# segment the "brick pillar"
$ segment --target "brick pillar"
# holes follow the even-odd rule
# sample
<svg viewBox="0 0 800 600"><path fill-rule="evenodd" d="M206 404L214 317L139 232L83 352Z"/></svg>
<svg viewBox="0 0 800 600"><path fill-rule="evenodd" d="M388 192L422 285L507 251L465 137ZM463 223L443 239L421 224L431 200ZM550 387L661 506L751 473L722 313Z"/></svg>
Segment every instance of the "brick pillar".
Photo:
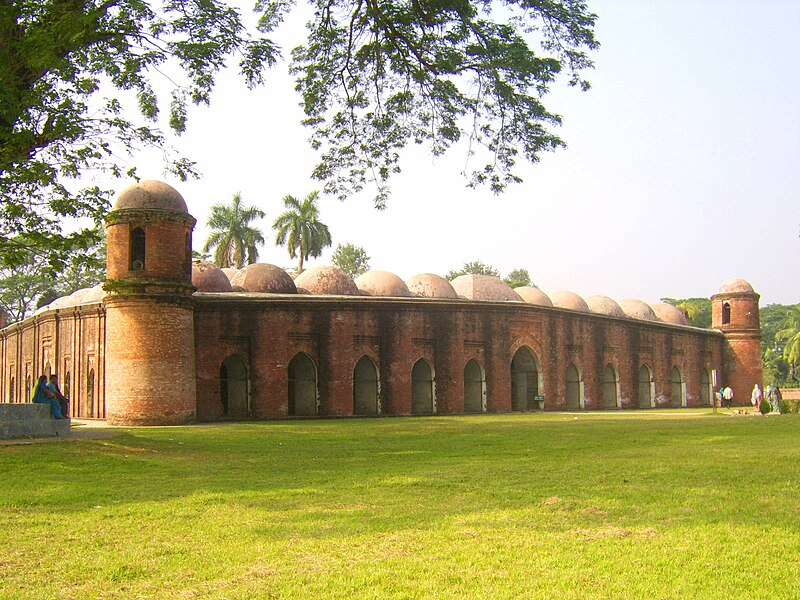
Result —
<svg viewBox="0 0 800 600"><path fill-rule="evenodd" d="M437 412L441 414L462 414L464 410L464 371L463 356L464 352L463 313L459 310L453 308L446 312L436 312L432 314L435 345L436 367L436 386Z"/></svg>
<svg viewBox="0 0 800 600"><path fill-rule="evenodd" d="M185 202L178 192L166 184L155 181L142 181L121 192L106 219L107 241L107 277L104 287L108 293L104 299L106 310L105 355L105 395L106 417L113 424L137 425L141 424L156 425L179 424L195 421L196 415L196 389L193 288L191 282L191 234L196 221L187 211Z"/></svg>
<svg viewBox="0 0 800 600"><path fill-rule="evenodd" d="M486 378L487 412L510 412L512 408L511 363L512 357L510 353L511 342L508 319L487 310L482 317L484 321L484 340L486 344Z"/></svg>
<svg viewBox="0 0 800 600"><path fill-rule="evenodd" d="M723 351L723 368L721 384L731 388L734 392L734 404L740 406L749 405L751 392L756 383L763 388L763 366L760 346L761 336L759 317L759 295L755 293L749 283L741 279L734 279L724 283L718 294L712 296L712 327L720 330L724 334L725 340Z"/></svg>
<svg viewBox="0 0 800 600"><path fill-rule="evenodd" d="M359 357L353 350L353 316L351 312L332 309L327 312L321 325L320 342L319 386L320 390L320 416L344 416L353 414L353 370Z"/></svg>

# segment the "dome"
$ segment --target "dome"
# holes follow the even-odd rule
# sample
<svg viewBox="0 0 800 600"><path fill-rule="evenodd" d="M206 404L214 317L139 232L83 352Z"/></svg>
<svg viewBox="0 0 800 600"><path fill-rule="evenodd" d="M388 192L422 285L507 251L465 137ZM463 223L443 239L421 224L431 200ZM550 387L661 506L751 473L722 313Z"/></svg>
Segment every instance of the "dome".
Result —
<svg viewBox="0 0 800 600"><path fill-rule="evenodd" d="M673 305L668 303L658 302L658 303L649 304L657 318L666 323L678 325L689 325L688 321L684 313L680 309Z"/></svg>
<svg viewBox="0 0 800 600"><path fill-rule="evenodd" d="M754 290L750 283L741 278L732 278L725 281L720 288L718 293L722 294L729 293L754 293Z"/></svg>
<svg viewBox="0 0 800 600"><path fill-rule="evenodd" d="M600 295L594 295L586 298L586 303L590 311L594 313L615 317L623 318L626 316L625 313L618 303L606 296Z"/></svg>
<svg viewBox="0 0 800 600"><path fill-rule="evenodd" d="M472 300L491 301L514 301L523 302L522 298L509 286L499 278L485 275L471 274L466 274L456 278L450 283L458 295Z"/></svg>
<svg viewBox="0 0 800 600"><path fill-rule="evenodd" d="M192 262L192 284L201 292L228 292L232 291L231 284L228 278L222 270L214 264L208 261L202 260L196 260Z"/></svg>
<svg viewBox="0 0 800 600"><path fill-rule="evenodd" d="M549 296L554 307L583 312L589 312L589 307L582 297L570 291L560 291L549 294Z"/></svg>
<svg viewBox="0 0 800 600"><path fill-rule="evenodd" d="M410 293L420 297L431 298L437 298L456 299L458 295L449 281L438 275L428 273L424 273L413 276L405 281Z"/></svg>
<svg viewBox="0 0 800 600"><path fill-rule="evenodd" d="M188 212L186 204L182 196L173 188L167 184L160 181L150 180L143 180L124 189L117 197L114 203L113 211L129 209L155 209L186 213Z"/></svg>
<svg viewBox="0 0 800 600"><path fill-rule="evenodd" d="M281 268L271 264L263 263L255 263L246 266L237 273L230 282L234 289L238 287L247 292L286 294L293 294L297 293L296 287L291 277Z"/></svg>
<svg viewBox="0 0 800 600"><path fill-rule="evenodd" d="M238 269L230 267L228 268L221 268L221 271L225 274L229 281L231 281L235 275L239 272L239 269Z"/></svg>
<svg viewBox="0 0 800 600"><path fill-rule="evenodd" d="M89 288L83 288L73 292L69 295L61 299L60 298L59 308L73 307L78 305L83 304L83 299L85 295L89 290Z"/></svg>
<svg viewBox="0 0 800 600"><path fill-rule="evenodd" d="M526 303L537 305L552 307L553 304L550 298L538 288L529 286L522 286L513 289Z"/></svg>
<svg viewBox="0 0 800 600"><path fill-rule="evenodd" d="M407 286L403 280L393 273L385 271L373 270L360 275L354 282L360 291L371 296L406 297L411 295Z"/></svg>
<svg viewBox="0 0 800 600"><path fill-rule="evenodd" d="M296 286L305 290L314 295L340 295L357 296L361 295L360 291L350 276L340 269L329 266L317 266L306 270L299 274L295 280Z"/></svg>
<svg viewBox="0 0 800 600"><path fill-rule="evenodd" d="M106 293L101 284L99 284L85 290L81 298L81 302L84 304L99 302L101 302L104 297Z"/></svg>
<svg viewBox="0 0 800 600"><path fill-rule="evenodd" d="M627 299L619 302L619 305L627 316L631 318L643 320L655 321L659 320L651 307L643 301L635 299Z"/></svg>
<svg viewBox="0 0 800 600"><path fill-rule="evenodd" d="M60 308L60 309L77 306L93 302L99 302L105 293L102 289L100 285L90 288L82 288L77 290L66 296L58 298L47 306L48 309Z"/></svg>
<svg viewBox="0 0 800 600"><path fill-rule="evenodd" d="M67 305L67 299L71 297L69 295L67 296L59 297L47 305L43 306L40 310L47 310L63 308Z"/></svg>

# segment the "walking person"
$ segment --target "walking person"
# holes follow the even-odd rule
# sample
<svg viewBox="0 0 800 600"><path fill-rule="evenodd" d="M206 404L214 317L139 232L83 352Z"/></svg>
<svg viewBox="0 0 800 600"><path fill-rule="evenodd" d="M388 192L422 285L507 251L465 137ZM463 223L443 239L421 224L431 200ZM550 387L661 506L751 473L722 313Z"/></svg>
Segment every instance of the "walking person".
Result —
<svg viewBox="0 0 800 600"><path fill-rule="evenodd" d="M728 408L732 408L732 402L734 395L733 389L729 387L725 387L723 393L723 398L725 402L725 406Z"/></svg>
<svg viewBox="0 0 800 600"><path fill-rule="evenodd" d="M53 416L57 419L67 418L62 415L59 402L51 396L51 392L47 387L47 375L40 375L31 398L32 403L37 403L50 404Z"/></svg>
<svg viewBox="0 0 800 600"><path fill-rule="evenodd" d="M762 391L758 383L756 383L751 394L751 402L754 407L756 411L760 411L760 406L762 398Z"/></svg>

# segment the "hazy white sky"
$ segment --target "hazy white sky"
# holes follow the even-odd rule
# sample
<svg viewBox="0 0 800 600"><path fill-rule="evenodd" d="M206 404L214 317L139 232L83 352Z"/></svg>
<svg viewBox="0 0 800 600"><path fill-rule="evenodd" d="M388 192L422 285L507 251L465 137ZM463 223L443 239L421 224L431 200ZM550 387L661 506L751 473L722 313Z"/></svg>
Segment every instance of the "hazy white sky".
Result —
<svg viewBox="0 0 800 600"><path fill-rule="evenodd" d="M728 277L745 277L762 296L762 304L800 302L800 8L798 0L589 1L590 8L599 15L597 34L600 44L590 93L582 93L563 84L545 98L545 104L563 116L561 134L569 148L545 156L540 164L523 168L524 182L500 196L465 188L463 149L435 161L421 151L408 152L386 211L372 209L370 193L341 202L324 196L321 201L322 216L337 243L349 242L365 247L373 268L392 271L404 278L423 271L442 274L471 260L481 260L506 273L515 268L527 268L534 282L546 292L568 289L585 296L602 293L616 299L711 296ZM180 151L197 161L204 178L187 184L165 178L182 193L198 222L193 243L199 250L209 232L205 226L211 203L228 202L236 191L268 213L261 225L269 244L260 251L260 260L286 267L293 265L284 248L273 247L272 221L282 210L281 198L287 194L301 196L321 186L308 176L316 159L306 142L309 133L298 124L302 116L285 63L270 73L266 87L249 92L232 72L221 77L211 107L191 110L188 133L173 142ZM140 176L165 180L157 156L139 157ZM287 23L282 40L287 54L302 32L301 21ZM328 264L332 249L309 265Z"/></svg>

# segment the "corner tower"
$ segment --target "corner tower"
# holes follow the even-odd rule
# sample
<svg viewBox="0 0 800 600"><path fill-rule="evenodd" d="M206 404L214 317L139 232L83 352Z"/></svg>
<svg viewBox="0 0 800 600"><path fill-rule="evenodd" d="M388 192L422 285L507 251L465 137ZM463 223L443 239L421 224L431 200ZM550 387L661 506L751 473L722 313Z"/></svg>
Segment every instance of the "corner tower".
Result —
<svg viewBox="0 0 800 600"><path fill-rule="evenodd" d="M739 405L748 404L754 384L762 385L763 369L760 344L761 340L759 309L759 296L745 279L735 278L725 282L717 294L711 297L712 305L712 327L721 330L725 337L722 378L721 383L734 389L734 402Z"/></svg>
<svg viewBox="0 0 800 600"><path fill-rule="evenodd" d="M142 181L127 188L120 193L105 221L107 236L107 278L105 283L106 331L105 342L106 370L106 417L111 424L144 425L181 424L194 421L196 408L193 286L191 282L191 236L196 220L188 213L185 201L175 189L159 181Z"/></svg>

